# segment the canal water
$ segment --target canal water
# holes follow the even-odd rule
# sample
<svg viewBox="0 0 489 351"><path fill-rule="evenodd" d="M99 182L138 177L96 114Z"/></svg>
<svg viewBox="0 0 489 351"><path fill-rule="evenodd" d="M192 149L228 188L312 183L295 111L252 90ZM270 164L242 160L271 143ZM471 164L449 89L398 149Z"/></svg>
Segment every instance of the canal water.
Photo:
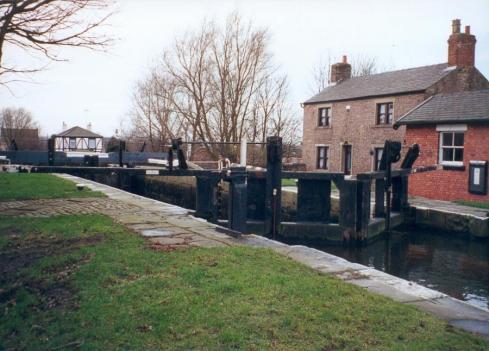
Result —
<svg viewBox="0 0 489 351"><path fill-rule="evenodd" d="M358 263L381 270L393 275L442 292L476 306L489 310L489 240L471 240L455 237L451 234L442 233L418 229L411 229L392 234L389 239L385 238L377 241L363 248L352 248L337 246L320 245L313 243L301 243L338 256L343 257L349 261Z"/></svg>

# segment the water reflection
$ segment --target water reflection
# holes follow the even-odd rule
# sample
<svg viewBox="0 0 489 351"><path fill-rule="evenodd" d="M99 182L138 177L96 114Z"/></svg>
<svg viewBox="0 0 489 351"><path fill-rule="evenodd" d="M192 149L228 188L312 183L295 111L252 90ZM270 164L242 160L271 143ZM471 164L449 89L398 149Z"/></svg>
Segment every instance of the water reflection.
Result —
<svg viewBox="0 0 489 351"><path fill-rule="evenodd" d="M377 241L364 248L346 248L334 246L317 245L308 243L309 245L351 261L367 265L405 279L416 282L424 286L441 291L451 296L468 302L479 307L489 309L489 240L467 240L454 237L448 234L444 235L436 234L427 230L410 230L393 234L390 238Z"/></svg>

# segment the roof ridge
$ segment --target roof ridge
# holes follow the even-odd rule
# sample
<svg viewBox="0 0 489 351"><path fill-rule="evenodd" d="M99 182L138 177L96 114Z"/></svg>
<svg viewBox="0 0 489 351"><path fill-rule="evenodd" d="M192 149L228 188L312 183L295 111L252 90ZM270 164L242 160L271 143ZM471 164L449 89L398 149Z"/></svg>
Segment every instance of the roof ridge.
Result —
<svg viewBox="0 0 489 351"><path fill-rule="evenodd" d="M348 79L341 82L340 83L351 79L367 77L379 76L380 75L393 73L407 71L418 69L431 67L445 65L449 68L448 63L445 62L445 63L434 64L421 66L408 68L399 69L399 70L386 71L368 75L358 76L352 77Z"/></svg>

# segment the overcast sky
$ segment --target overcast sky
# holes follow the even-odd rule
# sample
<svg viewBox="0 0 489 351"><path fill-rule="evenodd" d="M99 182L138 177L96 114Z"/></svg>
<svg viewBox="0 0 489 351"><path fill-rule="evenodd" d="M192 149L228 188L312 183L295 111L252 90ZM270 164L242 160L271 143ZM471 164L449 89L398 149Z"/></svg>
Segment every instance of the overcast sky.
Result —
<svg viewBox="0 0 489 351"><path fill-rule="evenodd" d="M119 11L110 21L111 26L106 30L118 40L107 54L78 49L71 49L62 53L70 62L52 63L47 70L34 76L35 83L22 83L11 85L14 95L0 88L0 107L23 107L31 111L41 126L43 135L60 132L63 120L70 126L79 125L84 127L91 121L94 130L110 137L131 109L131 96L135 83L143 77L165 47L170 45L174 36L197 27L204 18L212 18L222 24L230 12L237 10L247 19L253 20L257 25L267 27L271 35L271 51L282 72L288 75L290 87L290 100L297 108L297 113L301 114L300 103L309 97L312 68L320 58L330 56L339 58L343 53L351 57L362 55L376 58L380 66L392 70L447 62L447 40L451 30L451 19L460 18L463 26L470 25L472 33L476 35L476 67L489 78L489 0L441 1L389 1L265 0L120 0L115 4ZM19 65L32 59L7 47L7 58Z"/></svg>

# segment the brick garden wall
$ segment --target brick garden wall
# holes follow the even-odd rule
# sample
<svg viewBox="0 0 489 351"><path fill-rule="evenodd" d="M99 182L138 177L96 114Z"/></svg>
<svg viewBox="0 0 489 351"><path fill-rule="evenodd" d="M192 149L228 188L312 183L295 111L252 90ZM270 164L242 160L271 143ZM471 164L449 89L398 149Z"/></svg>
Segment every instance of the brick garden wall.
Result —
<svg viewBox="0 0 489 351"><path fill-rule="evenodd" d="M469 160L476 160L489 161L489 126L475 125L469 125L464 137L464 160L465 170L444 170L440 169L432 172L413 174L409 179L409 194L435 199L452 201L461 199L465 200L480 201L489 201L489 195L482 195L472 194L468 192L469 169ZM436 126L428 126L408 127L405 138L408 145L415 143L419 144L421 152L415 166L426 166L438 164L439 142L439 135L436 130Z"/></svg>

